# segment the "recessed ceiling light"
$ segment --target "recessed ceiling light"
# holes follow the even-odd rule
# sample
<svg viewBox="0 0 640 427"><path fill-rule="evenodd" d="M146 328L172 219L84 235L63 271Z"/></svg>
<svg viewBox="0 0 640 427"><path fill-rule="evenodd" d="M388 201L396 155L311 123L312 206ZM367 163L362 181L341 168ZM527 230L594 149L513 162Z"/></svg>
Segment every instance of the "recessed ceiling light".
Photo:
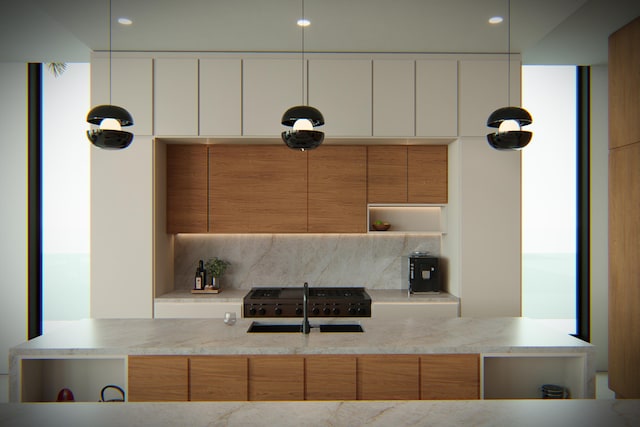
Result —
<svg viewBox="0 0 640 427"><path fill-rule="evenodd" d="M488 22L491 24L498 24L502 22L503 22L503 17L499 16L493 16L495 17L491 17Z"/></svg>
<svg viewBox="0 0 640 427"><path fill-rule="evenodd" d="M130 19L125 17L121 17L117 20L119 24L124 25L132 25L133 21Z"/></svg>
<svg viewBox="0 0 640 427"><path fill-rule="evenodd" d="M302 18L297 21L297 25L302 27L306 27L310 25L310 21L309 20L305 18Z"/></svg>

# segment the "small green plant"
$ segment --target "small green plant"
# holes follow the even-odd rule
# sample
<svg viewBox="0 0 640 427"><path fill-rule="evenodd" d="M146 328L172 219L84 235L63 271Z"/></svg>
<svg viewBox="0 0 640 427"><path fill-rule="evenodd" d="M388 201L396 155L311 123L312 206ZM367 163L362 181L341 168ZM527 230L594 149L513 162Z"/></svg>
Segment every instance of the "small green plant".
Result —
<svg viewBox="0 0 640 427"><path fill-rule="evenodd" d="M217 257L215 257L208 260L205 264L205 268L208 276L211 277L217 278L223 275L226 270L231 264L227 261L221 259Z"/></svg>

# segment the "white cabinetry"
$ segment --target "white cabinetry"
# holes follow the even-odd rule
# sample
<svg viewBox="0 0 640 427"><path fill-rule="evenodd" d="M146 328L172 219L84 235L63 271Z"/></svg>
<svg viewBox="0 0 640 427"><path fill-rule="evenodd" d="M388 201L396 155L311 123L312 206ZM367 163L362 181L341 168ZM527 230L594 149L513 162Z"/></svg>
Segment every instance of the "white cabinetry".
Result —
<svg viewBox="0 0 640 427"><path fill-rule="evenodd" d="M239 136L242 132L242 61L238 59L207 59L199 60L199 134L206 136Z"/></svg>
<svg viewBox="0 0 640 427"><path fill-rule="evenodd" d="M390 137L413 136L415 132L415 64L413 60L373 60L373 135Z"/></svg>
<svg viewBox="0 0 640 427"><path fill-rule="evenodd" d="M457 135L458 117L458 64L456 60L417 60L415 73L416 85L415 98L416 136L423 137L451 137Z"/></svg>
<svg viewBox="0 0 640 427"><path fill-rule="evenodd" d="M154 101L155 134L161 136L169 135L194 136L198 134L198 58L159 58L155 60Z"/></svg>
<svg viewBox="0 0 640 427"><path fill-rule="evenodd" d="M309 64L308 100L310 105L320 110L324 116L326 124L322 129L326 134L332 137L347 137L372 136L372 61L356 59L310 59Z"/></svg>
<svg viewBox="0 0 640 427"><path fill-rule="evenodd" d="M133 116L134 125L125 129L135 135L153 135L153 117L152 110L153 88L152 80L153 60L149 58L125 58L113 57L110 65L109 58L103 54L93 54L91 62L91 101L93 107L102 104L111 104L123 107ZM110 86L110 82L109 72L112 73Z"/></svg>
<svg viewBox="0 0 640 427"><path fill-rule="evenodd" d="M282 115L290 107L303 104L302 83L302 64L300 60L280 59L245 59L243 63L243 87L242 100L243 122L243 136L259 136L278 137L285 128L281 124Z"/></svg>
<svg viewBox="0 0 640 427"><path fill-rule="evenodd" d="M484 136L491 131L486 125L487 119L492 112L499 108L509 105L520 105L520 87L521 65L519 55L512 55L510 77L511 82L510 99L508 99L508 88L509 72L507 66L507 55L502 59L486 60L478 59L460 60L459 93L459 136Z"/></svg>

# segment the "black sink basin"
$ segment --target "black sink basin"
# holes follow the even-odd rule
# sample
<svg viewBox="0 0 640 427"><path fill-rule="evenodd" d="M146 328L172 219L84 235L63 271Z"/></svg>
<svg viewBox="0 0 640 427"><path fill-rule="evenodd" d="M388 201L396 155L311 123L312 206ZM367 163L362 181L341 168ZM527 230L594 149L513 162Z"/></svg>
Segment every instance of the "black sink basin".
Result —
<svg viewBox="0 0 640 427"><path fill-rule="evenodd" d="M320 332L364 332L362 326L358 324L325 324L320 326Z"/></svg>
<svg viewBox="0 0 640 427"><path fill-rule="evenodd" d="M301 333L301 324L266 324L253 322L250 326L247 332L252 333L258 332L263 333L290 333L294 332Z"/></svg>
<svg viewBox="0 0 640 427"><path fill-rule="evenodd" d="M265 323L252 322L252 323L247 331L249 333L301 333L301 324L281 324L275 323L271 324ZM320 332L364 332L363 328L358 324L324 324L317 327L312 325L312 329L319 328Z"/></svg>

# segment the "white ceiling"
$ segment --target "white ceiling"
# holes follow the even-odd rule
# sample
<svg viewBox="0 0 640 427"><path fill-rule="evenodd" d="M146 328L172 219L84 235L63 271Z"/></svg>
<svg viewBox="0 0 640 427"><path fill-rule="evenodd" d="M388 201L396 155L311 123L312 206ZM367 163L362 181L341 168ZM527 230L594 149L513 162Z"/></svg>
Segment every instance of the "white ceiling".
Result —
<svg viewBox="0 0 640 427"><path fill-rule="evenodd" d="M486 22L493 15L507 16L507 0L305 0L305 15L313 22L305 31L305 51L328 52L506 52L508 45L508 24L492 26ZM299 52L301 48L301 29L294 24L301 13L301 0L112 0L112 51L200 51ZM607 39L609 34L640 15L640 0L511 0L511 52L522 52L525 64L565 64L592 65L607 63ZM88 62L90 50L107 50L109 46L109 0L0 0L0 61L63 62ZM130 17L135 22L127 28L114 22L119 16Z"/></svg>

